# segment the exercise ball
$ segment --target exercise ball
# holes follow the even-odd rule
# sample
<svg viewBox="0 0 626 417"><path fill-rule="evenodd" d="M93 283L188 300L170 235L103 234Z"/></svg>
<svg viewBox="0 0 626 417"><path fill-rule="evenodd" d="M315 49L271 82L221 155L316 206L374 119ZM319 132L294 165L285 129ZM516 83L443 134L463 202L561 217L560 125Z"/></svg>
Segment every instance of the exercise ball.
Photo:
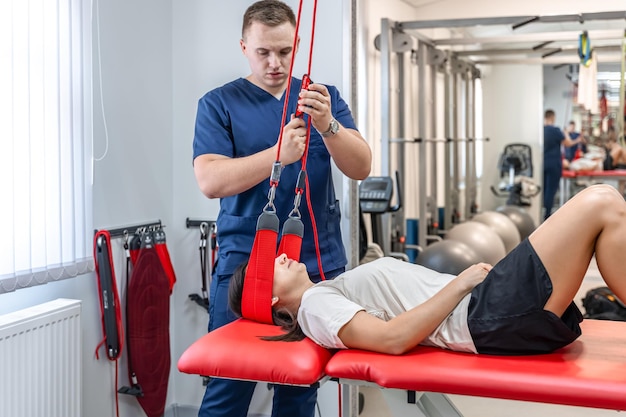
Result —
<svg viewBox="0 0 626 417"><path fill-rule="evenodd" d="M517 227L520 234L520 239L523 240L529 236L536 228L535 224L532 218L528 212L521 207L517 206L509 205L504 205L506 206L501 206L496 209L497 212L501 212L509 217Z"/></svg>
<svg viewBox="0 0 626 417"><path fill-rule="evenodd" d="M519 244L521 240L520 233L517 227L509 217L502 213L494 211L487 211L474 215L471 220L483 223L492 228L498 235L504 244L506 253L508 253Z"/></svg>
<svg viewBox="0 0 626 417"><path fill-rule="evenodd" d="M416 260L417 264L442 273L457 275L470 266L481 261L475 251L462 242L451 240L442 240L429 245L420 252Z"/></svg>
<svg viewBox="0 0 626 417"><path fill-rule="evenodd" d="M456 225L447 232L444 239L447 240L454 240L462 242L474 250L481 261L494 265L506 255L506 252L504 244L496 232L490 227L485 224L475 221L470 220Z"/></svg>

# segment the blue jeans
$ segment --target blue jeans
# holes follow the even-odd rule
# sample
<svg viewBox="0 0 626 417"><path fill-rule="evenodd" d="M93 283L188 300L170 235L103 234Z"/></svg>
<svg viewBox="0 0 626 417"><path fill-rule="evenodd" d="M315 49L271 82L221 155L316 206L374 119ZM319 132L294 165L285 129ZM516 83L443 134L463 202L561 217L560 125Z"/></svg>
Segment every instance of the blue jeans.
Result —
<svg viewBox="0 0 626 417"><path fill-rule="evenodd" d="M227 379L211 378L207 386L199 412L198 417L243 417L247 416L249 406L257 382L240 381ZM299 387L284 385L274 385L274 392L272 412L272 417L314 417L318 386L320 384L316 383L309 387ZM210 286L209 325L209 332L233 321L237 318L228 307L228 288L230 280L230 275L214 275ZM325 273L327 279L334 278L346 269L343 268ZM319 276L312 276L311 279L315 282L320 280Z"/></svg>

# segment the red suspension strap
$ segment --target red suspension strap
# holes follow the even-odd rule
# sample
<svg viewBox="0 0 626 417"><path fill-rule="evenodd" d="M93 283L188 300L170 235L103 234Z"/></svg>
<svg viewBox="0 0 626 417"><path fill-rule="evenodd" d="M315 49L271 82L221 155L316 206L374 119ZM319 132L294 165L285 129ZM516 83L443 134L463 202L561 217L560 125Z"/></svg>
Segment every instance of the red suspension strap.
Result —
<svg viewBox="0 0 626 417"><path fill-rule="evenodd" d="M115 379L114 384L116 415L119 416L119 404L117 391L118 379L118 368L117 363L121 356L124 343L124 336L122 322L121 306L114 269L111 246L111 238L110 233L106 230L98 230L94 237L94 258L95 268L98 285L98 290L101 313L101 321L103 338L96 348L95 355L98 360L100 347L104 346L106 355L109 361L115 362Z"/></svg>
<svg viewBox="0 0 626 417"><path fill-rule="evenodd" d="M105 230L98 230L94 237L94 260L98 286L99 297L101 312L101 321L103 334L103 338L96 348L96 357L99 358L98 352L100 347L104 345L107 358L112 361L116 361L121 356L123 344L123 330L121 316L121 305L118 292L113 263L111 247L111 238L109 232Z"/></svg>
<svg viewBox="0 0 626 417"><path fill-rule="evenodd" d="M277 251L276 246L278 238L279 221L274 204L275 193L279 183L282 166L280 159L280 152L283 136L283 128L287 119L288 101L290 96L292 76L303 4L303 0L300 0L297 17L288 82L286 90L281 121L281 129L279 134L276 160L273 165L270 180L270 189L268 193L268 201L257 221L257 228L244 283L242 298L242 317L264 323L273 324L271 305L275 256L285 253L289 259L298 261L300 257L304 226L302 222L299 207L306 186L309 211L312 223L320 273L324 277L320 258L316 227L314 216L309 200L308 185L308 179L306 175L306 164L310 138L311 126L311 118L307 116L307 129L304 154L301 159L302 167L297 180L295 189L294 206L283 226L280 244ZM314 40L317 4L317 0L314 0L311 36L307 73L303 75L301 89L306 90L311 82L310 75ZM304 118L304 112L296 110L295 117Z"/></svg>

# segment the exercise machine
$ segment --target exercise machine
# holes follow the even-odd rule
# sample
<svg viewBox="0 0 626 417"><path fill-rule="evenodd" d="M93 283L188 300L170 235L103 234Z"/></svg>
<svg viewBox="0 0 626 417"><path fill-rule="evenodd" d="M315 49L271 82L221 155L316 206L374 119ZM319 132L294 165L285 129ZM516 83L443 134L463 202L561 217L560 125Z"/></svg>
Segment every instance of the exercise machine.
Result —
<svg viewBox="0 0 626 417"><path fill-rule="evenodd" d="M499 197L508 197L506 205L518 206L522 207L531 205L531 198L539 194L541 190L540 186L532 181L533 172L532 157L532 152L529 145L520 143L514 143L506 145L499 159L498 166L501 180L497 189L492 184L491 189L494 194Z"/></svg>
<svg viewBox="0 0 626 417"><path fill-rule="evenodd" d="M385 255L408 260L408 256L404 252L406 244L403 230L399 227L397 222L390 221L391 227L390 233L385 233L385 223L384 215L388 213L397 213L402 207L402 193L399 173L396 170L395 186L392 178L388 176L371 176L360 182L359 189L359 201L362 220L362 229L366 226L363 218L365 214L369 214L372 237L372 242L379 245ZM392 205L395 187L397 189L397 200L395 205Z"/></svg>

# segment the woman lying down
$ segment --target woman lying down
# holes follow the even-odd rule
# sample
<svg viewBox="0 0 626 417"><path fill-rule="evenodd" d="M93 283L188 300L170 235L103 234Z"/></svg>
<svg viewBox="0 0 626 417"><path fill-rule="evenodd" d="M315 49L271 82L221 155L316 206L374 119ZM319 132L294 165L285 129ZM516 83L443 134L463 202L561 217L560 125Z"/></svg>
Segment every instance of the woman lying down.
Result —
<svg viewBox="0 0 626 417"><path fill-rule="evenodd" d="M611 186L595 185L585 189L570 200L495 266L483 263L473 265L457 276L439 273L417 265L390 258L383 258L357 267L331 280L314 284L309 279L305 265L281 255L275 261L272 304L274 322L288 332L271 340L300 340L307 336L320 345L329 348L356 348L392 354L402 354L420 344L465 352L508 355L546 353L567 345L580 336L581 313L572 301L578 290L594 253L600 271L606 283L621 300L626 300L626 257L622 254L626 244L626 204L623 197ZM230 303L234 312L241 315L241 303L245 266L241 266L231 278Z"/></svg>

